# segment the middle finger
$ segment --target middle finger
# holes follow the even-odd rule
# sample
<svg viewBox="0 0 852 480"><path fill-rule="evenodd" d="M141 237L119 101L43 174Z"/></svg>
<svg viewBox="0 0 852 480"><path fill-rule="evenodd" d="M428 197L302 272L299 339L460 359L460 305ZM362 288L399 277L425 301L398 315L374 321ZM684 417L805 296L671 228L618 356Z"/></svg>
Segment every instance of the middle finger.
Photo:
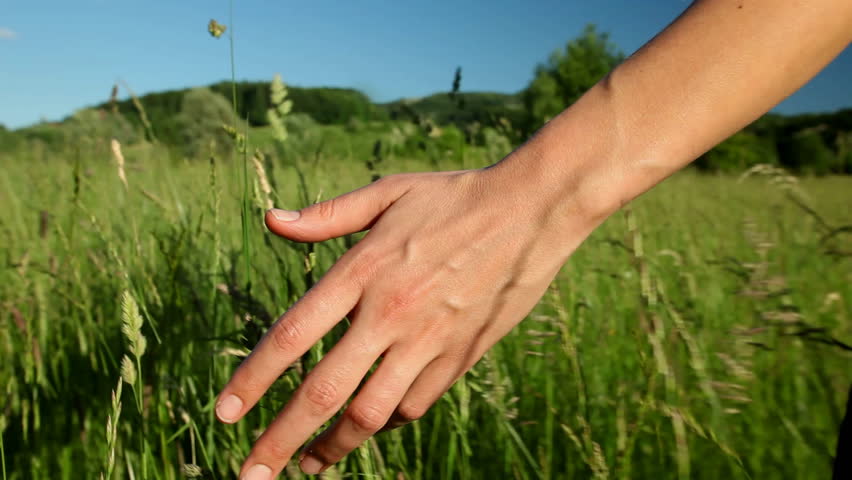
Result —
<svg viewBox="0 0 852 480"><path fill-rule="evenodd" d="M340 418L308 446L300 462L303 472L316 475L338 461L376 433L385 425L411 385L423 369L436 355L432 352L424 349L400 348L396 345L391 347L376 370L371 376Z"/></svg>
<svg viewBox="0 0 852 480"><path fill-rule="evenodd" d="M240 478L248 480L267 480L282 470L293 455L318 429L342 407L382 352L388 347L388 343L378 341L377 336L354 325L339 342L319 363L311 372L281 412L256 442L254 448L244 464Z"/></svg>

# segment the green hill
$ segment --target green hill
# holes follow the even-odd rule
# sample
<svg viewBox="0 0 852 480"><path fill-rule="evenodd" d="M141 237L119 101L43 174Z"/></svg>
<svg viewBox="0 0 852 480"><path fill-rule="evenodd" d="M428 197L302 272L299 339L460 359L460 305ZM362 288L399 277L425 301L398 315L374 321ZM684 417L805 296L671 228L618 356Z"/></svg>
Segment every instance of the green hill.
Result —
<svg viewBox="0 0 852 480"><path fill-rule="evenodd" d="M511 94L488 92L437 93L417 99L403 99L386 103L375 103L365 94L355 89L327 87L290 87L287 96L293 101L293 113L310 117L310 123L354 127L356 123L386 123L411 122L427 135L434 126L455 126L468 143L485 144L490 142L486 137L496 131L516 144L524 140L523 126L528 126L530 118L522 100L522 92ZM769 113L696 160L697 168L712 171L740 171L759 163L777 164L796 172L852 174L852 108L836 112L787 116ZM40 124L14 131L0 130L0 151L11 151L31 139L47 145L61 145L83 137L114 137L124 142L133 142L147 129L132 99L105 102L92 108L79 110L61 122ZM183 112L187 93L196 89L180 89L147 94L138 98L147 116L151 134L160 142L181 148L187 143L187 112ZM235 85L237 114L252 127L268 126L266 113L270 105L269 82L245 82ZM220 106L217 117L196 112L190 118L205 117L209 129L218 130L223 118L230 124L232 87L231 82L219 82L204 88L222 96L225 101L215 101ZM357 135L356 129L351 129L351 135Z"/></svg>
<svg viewBox="0 0 852 480"><path fill-rule="evenodd" d="M464 92L451 96L449 92L439 92L426 97L414 99L403 99L379 105L386 110L392 119L404 118L415 113L440 125L454 124L458 126L463 126L477 121L482 125L496 125L503 117L513 125L519 125L525 113L520 94L510 94L491 92Z"/></svg>

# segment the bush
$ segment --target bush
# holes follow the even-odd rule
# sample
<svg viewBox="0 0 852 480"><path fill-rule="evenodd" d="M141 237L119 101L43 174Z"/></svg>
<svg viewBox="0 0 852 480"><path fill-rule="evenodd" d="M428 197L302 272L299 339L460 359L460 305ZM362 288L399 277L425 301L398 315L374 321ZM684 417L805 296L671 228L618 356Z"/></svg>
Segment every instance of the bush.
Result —
<svg viewBox="0 0 852 480"><path fill-rule="evenodd" d="M497 161L509 154L512 150L512 144L509 138L499 132L495 128L487 127L481 130L479 143L485 147L487 152L489 161Z"/></svg>
<svg viewBox="0 0 852 480"><path fill-rule="evenodd" d="M842 166L842 172L838 173L848 174L852 174L852 132L845 132L838 134L836 142L838 161Z"/></svg>
<svg viewBox="0 0 852 480"><path fill-rule="evenodd" d="M337 88L305 88L289 87L289 97L293 102L293 112L298 113L307 113L315 120L322 124L334 124L343 125L348 123L353 117L363 120L378 119L381 115L367 96L357 90Z"/></svg>
<svg viewBox="0 0 852 480"><path fill-rule="evenodd" d="M11 151L15 149L18 144L18 137L8 130L4 125L0 124L0 151Z"/></svg>
<svg viewBox="0 0 852 480"><path fill-rule="evenodd" d="M67 143L77 142L82 138L89 139L97 143L107 142L114 137L124 145L135 143L143 139L140 133L122 114L109 112L105 110L83 109L75 112L63 125L63 130L65 134L65 139Z"/></svg>
<svg viewBox="0 0 852 480"><path fill-rule="evenodd" d="M233 141L223 127L234 123L234 115L232 107L224 97L207 88L198 88L191 90L184 95L180 112L175 118L176 128L181 147L186 155L190 157L213 155L221 155L232 150ZM244 122L238 121L237 128L239 132L245 131Z"/></svg>
<svg viewBox="0 0 852 480"><path fill-rule="evenodd" d="M786 167L794 171L818 175L825 175L831 173L841 173L843 169L843 159L838 156L826 145L819 128L810 128L796 133L789 138L782 141L779 145L781 163Z"/></svg>

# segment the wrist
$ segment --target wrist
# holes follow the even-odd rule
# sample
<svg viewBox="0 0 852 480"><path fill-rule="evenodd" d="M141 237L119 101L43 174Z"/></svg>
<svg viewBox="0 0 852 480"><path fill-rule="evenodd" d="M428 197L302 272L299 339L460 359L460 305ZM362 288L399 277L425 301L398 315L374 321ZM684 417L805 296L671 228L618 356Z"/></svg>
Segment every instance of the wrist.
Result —
<svg viewBox="0 0 852 480"><path fill-rule="evenodd" d="M623 206L677 170L677 162L672 161L669 149L664 142L654 140L660 136L652 125L642 124L632 102L617 90L618 68L571 106L545 125L525 144L490 169L508 178L512 185L509 190L526 190L545 207L563 212L573 218L565 223L575 224L578 219L594 228Z"/></svg>
<svg viewBox="0 0 852 480"><path fill-rule="evenodd" d="M623 153L623 144L615 116L611 114L611 98L605 88L595 87L571 107L550 121L523 145L499 162L485 170L500 179L506 194L517 202L522 202L532 209L544 209L555 214L558 230L563 224L570 229L575 229L578 222L592 230L632 198L630 191L631 166Z"/></svg>

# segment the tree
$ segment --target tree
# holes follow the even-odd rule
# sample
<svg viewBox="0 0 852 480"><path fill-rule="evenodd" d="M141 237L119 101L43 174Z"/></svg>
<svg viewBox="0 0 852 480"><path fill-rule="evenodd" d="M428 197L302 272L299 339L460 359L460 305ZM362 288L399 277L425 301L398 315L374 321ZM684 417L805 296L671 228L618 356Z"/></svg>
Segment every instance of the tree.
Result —
<svg viewBox="0 0 852 480"><path fill-rule="evenodd" d="M594 25L588 25L580 36L568 42L566 46L554 51L546 64L540 64L536 69L534 78L523 93L524 103L529 115L528 129L535 129L569 106L624 59L624 56L610 40L607 33L598 32Z"/></svg>

